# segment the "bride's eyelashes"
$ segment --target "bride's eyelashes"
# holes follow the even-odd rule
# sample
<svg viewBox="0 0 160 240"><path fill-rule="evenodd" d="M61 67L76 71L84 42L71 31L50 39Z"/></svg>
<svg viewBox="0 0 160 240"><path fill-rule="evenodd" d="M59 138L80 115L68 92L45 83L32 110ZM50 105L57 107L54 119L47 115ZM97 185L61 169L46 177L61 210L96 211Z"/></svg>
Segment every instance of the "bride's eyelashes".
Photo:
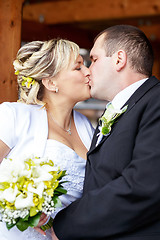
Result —
<svg viewBox="0 0 160 240"><path fill-rule="evenodd" d="M81 67L77 68L75 69L79 71L81 70Z"/></svg>

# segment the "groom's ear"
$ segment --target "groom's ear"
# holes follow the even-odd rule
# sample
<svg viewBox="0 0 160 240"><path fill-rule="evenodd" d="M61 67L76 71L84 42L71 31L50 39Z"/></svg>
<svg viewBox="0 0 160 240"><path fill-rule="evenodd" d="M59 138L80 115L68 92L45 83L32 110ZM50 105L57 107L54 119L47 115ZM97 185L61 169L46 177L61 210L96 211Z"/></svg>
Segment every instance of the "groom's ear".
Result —
<svg viewBox="0 0 160 240"><path fill-rule="evenodd" d="M125 51L123 50L118 50L115 54L115 64L117 72L121 71L126 65L127 61L127 55Z"/></svg>

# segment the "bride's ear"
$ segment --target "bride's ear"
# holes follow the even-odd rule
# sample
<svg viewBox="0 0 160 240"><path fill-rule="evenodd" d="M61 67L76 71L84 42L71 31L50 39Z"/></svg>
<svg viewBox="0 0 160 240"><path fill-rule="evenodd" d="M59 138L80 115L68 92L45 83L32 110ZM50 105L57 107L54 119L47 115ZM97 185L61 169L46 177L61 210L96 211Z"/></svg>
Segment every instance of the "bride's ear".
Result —
<svg viewBox="0 0 160 240"><path fill-rule="evenodd" d="M53 79L45 78L46 79L42 79L42 83L44 86L44 87L50 91L56 92L57 90L56 81L53 81Z"/></svg>

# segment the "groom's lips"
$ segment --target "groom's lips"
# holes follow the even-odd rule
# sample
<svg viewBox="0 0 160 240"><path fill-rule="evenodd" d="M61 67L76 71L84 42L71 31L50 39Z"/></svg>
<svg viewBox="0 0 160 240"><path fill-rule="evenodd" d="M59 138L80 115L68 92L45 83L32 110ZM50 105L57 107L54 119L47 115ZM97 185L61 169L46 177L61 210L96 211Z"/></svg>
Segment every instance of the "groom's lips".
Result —
<svg viewBox="0 0 160 240"><path fill-rule="evenodd" d="M90 90L91 88L90 81L89 79L86 83L85 81L85 86L86 84L89 88Z"/></svg>
<svg viewBox="0 0 160 240"><path fill-rule="evenodd" d="M88 75L85 83L85 84L89 86L90 86L90 79Z"/></svg>
<svg viewBox="0 0 160 240"><path fill-rule="evenodd" d="M89 83L91 82L89 81L85 82L86 85L91 85Z"/></svg>
<svg viewBox="0 0 160 240"><path fill-rule="evenodd" d="M88 82L89 86L91 86L91 79L90 77Z"/></svg>

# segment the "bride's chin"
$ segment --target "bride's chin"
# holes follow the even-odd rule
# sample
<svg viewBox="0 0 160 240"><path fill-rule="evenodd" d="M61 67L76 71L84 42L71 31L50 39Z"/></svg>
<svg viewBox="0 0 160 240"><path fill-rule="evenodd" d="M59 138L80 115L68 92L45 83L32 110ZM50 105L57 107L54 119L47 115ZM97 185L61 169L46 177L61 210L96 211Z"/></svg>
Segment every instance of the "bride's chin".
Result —
<svg viewBox="0 0 160 240"><path fill-rule="evenodd" d="M91 87L89 85L89 95L88 93L90 99L92 97L91 94Z"/></svg>
<svg viewBox="0 0 160 240"><path fill-rule="evenodd" d="M85 100L92 98L91 97L90 91L87 97L86 95L86 99Z"/></svg>

